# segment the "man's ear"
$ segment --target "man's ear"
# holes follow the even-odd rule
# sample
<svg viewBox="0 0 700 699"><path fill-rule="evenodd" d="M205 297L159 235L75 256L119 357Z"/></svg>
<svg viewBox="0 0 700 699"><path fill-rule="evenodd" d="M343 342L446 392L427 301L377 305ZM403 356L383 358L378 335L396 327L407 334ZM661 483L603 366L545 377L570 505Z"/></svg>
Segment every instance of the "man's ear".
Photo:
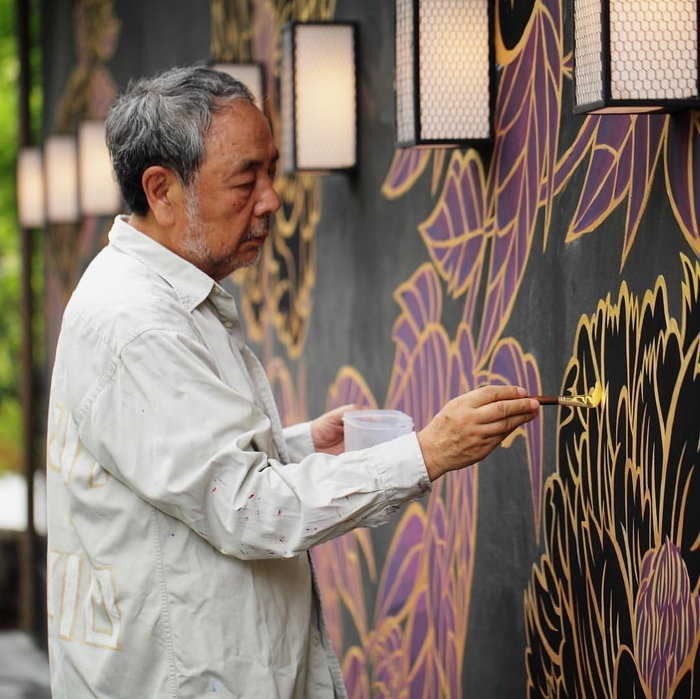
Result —
<svg viewBox="0 0 700 699"><path fill-rule="evenodd" d="M151 166L144 171L142 178L142 186L150 209L159 225L166 228L174 225L176 221L178 212L177 205L182 200L183 190L179 179L174 172L162 166Z"/></svg>

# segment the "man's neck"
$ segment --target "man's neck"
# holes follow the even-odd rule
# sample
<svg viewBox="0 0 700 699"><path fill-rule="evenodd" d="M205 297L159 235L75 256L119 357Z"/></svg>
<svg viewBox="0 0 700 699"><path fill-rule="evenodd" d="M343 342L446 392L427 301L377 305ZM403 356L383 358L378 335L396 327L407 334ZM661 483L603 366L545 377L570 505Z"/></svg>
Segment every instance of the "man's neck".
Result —
<svg viewBox="0 0 700 699"><path fill-rule="evenodd" d="M146 235L167 248L173 250L173 246L170 241L170 237L167 232L160 226L150 210L146 215L141 215L133 213L127 218L127 222L134 228L145 235Z"/></svg>

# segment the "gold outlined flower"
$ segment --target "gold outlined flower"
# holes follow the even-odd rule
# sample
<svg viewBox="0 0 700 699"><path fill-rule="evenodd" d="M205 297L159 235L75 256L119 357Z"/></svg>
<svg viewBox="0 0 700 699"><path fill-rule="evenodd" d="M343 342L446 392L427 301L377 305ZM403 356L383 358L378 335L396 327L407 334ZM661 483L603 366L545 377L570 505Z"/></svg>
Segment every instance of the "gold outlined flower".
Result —
<svg viewBox="0 0 700 699"><path fill-rule="evenodd" d="M700 495L700 482L695 474L700 461L697 418L700 408L700 266L681 255L683 314L682 323L669 316L666 283L662 277L640 302L622 283L617 302L601 301L594 316L580 318L573 356L563 384L578 391L599 381L606 392L601 406L594 410L560 408L557 472L546 483L544 509L545 553L535 568L524 600L527 647L528 696L636 697L688 696L700 637L698 589L700 582L699 522L688 512Z"/></svg>

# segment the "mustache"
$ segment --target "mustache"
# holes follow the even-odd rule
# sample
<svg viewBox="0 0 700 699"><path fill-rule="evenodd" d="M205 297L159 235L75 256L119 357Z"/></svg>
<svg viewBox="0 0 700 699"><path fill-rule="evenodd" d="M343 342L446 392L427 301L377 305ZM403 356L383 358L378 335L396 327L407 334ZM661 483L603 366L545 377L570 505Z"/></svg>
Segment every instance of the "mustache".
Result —
<svg viewBox="0 0 700 699"><path fill-rule="evenodd" d="M269 234L270 226L270 213L264 215L254 223L244 236L243 240L249 240Z"/></svg>

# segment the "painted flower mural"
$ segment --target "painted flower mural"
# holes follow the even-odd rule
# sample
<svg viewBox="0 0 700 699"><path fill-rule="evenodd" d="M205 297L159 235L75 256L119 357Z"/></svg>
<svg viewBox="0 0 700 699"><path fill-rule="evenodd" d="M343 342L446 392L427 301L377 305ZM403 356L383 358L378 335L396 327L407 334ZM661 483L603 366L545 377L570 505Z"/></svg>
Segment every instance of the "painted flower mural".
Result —
<svg viewBox="0 0 700 699"><path fill-rule="evenodd" d="M542 210L546 243L554 198L586 162L589 169L567 240L572 241L595 228L625 199L631 212L621 265L631 248L667 131L663 119L633 118L613 123L587 118L568 151L558 156L563 80L571 75L570 56L565 56L560 2L551 0L534 3L520 39L507 49L500 45L501 74L497 103L496 143L488 171L477 152L402 151L396 154L382 189L387 199L400 199L433 162L431 190L438 195L432 213L418 228L430 258L394 294L401 311L392 329L396 352L385 406L406 411L420 428L451 396L485 382L519 383L539 393L540 380L537 364L515 338L503 336L531 253ZM437 486L426 506L414 504L399 519L382 570L377 570L370 534L356 531L314 552L332 638L341 655L351 696L461 696L462 667L470 607L478 501L478 467ZM530 476L536 539L542 510L542 425L538 422L522 431ZM352 401L371 406L379 404L359 373L350 367L344 367L329 392L329 406ZM441 321L444 292L463 302L463 315L455 336L450 338ZM365 577L376 590L375 603L365 598ZM344 648L348 622L357 643ZM587 391L594 373L580 379ZM687 181L679 173L680 188Z"/></svg>
<svg viewBox="0 0 700 699"><path fill-rule="evenodd" d="M602 301L594 315L580 319L573 358L563 384L580 388L598 380L605 389L603 405L597 410L562 409L560 414L557 471L546 483L544 510L545 553L534 570L525 600L527 640L528 697L684 697L697 696L700 634L700 561L698 520L689 511L700 498L698 420L700 413L700 264L681 257L683 315L679 321L669 315L666 282L662 277L640 302L623 283L616 302Z"/></svg>
<svg viewBox="0 0 700 699"><path fill-rule="evenodd" d="M497 59L500 65L493 154L487 164L476 151L396 151L381 190L388 202L403 198L426 172L431 172L432 213L417 227L428 257L393 294L400 310L391 334L396 346L389 389L383 402L375 397L359 371L342 366L328 392L329 407L347 402L405 410L420 429L450 397L482 383L516 383L540 393L538 363L517 338L504 335L540 231L547 247L556 199L578 178L582 183L564 239L571 244L596 231L620 205L628 208L619 268L625 267L661 163L674 216L692 250L699 252L695 188L699 134L697 117L633 116L614 119L587 117L566 146L561 131L565 83L572 78L572 56L566 53L561 0L534 0L523 5L497 4ZM694 273L686 259L687 309L681 324L668 320L663 284L643 302L643 314L625 289L617 306L601 305L601 322L582 321L576 355L562 386L586 392L599 378L607 388L606 423L589 432L591 414L562 415L560 442L575 492L543 484L543 428L540 420L520 431L505 445L522 449L529 473L535 537L547 550L526 594L530 693L546 696L614 696L615 686L637 686L639 695L659 696L677 683L697 653L697 571L691 560L694 544L678 538L684 499L676 492L677 529L667 527L671 504L659 504L671 491L650 495L671 455L668 432L656 426L665 406L639 408L641 396L660 395L656 382L640 383L640 374L671 360L681 330L693 337ZM439 483L427 502L414 504L399 516L383 560L377 560L370 532L360 529L317 549L314 556L328 624L352 697L461 696L477 532L479 471L477 467ZM243 306L252 339L262 342L283 418L290 422L306 417L303 360L294 379L282 358L270 356L272 334L286 347L290 361L301 359L313 298L315 231L321 209L319 186L314 179L284 178L278 182L284 205L277 219L273 246L260 269L245 273ZM274 74L279 27L290 11L297 18L333 17L335 3L229 0L226 5L241 14L255 7L255 33L249 37L253 55L266 60L269 76ZM625 449L611 450L616 465L612 482L581 481L579 474L585 459L590 473L600 435L623 429ZM622 330L632 322L650 340L636 349L635 366L611 378L605 367L627 366L629 338ZM462 318L452 336L443 325L442 308L445 294L462 304ZM574 589L588 590L600 576L603 594L580 610L574 603ZM651 444L653 467L647 484L637 460L622 454L646 455ZM608 515L609 531L583 507L589 501ZM594 327L607 353L603 362L597 343L583 331ZM615 576L606 556L612 554L622 572ZM676 640L663 648L649 640L661 637ZM668 583L678 594L670 601L663 595ZM652 339L655 329L664 326L663 340ZM514 33L512 15L522 19ZM652 513L659 519L651 536Z"/></svg>
<svg viewBox="0 0 700 699"><path fill-rule="evenodd" d="M494 147L487 160L474 150L397 150L381 187L384 203L399 206L421 177L431 178L426 217L406 234L421 238L426 256L394 291L398 312L391 332L395 347L387 396L376 396L358 370L342 366L328 392L329 407L349 402L405 410L420 429L450 397L482 383L518 383L540 394L540 371L524 337L510 337L508 328L529 266L561 235L571 249L601 233L616 211L624 214L612 254L621 271L629 264L655 183L677 226L662 232L690 255L700 255L700 114L569 118L565 103L574 64L567 50L563 0L497 2L498 87ZM598 412L560 411L556 473L545 482L542 422L531 423L508 442L528 473L534 540L544 548L524 596L528 695L551 697L690 697L699 693L700 536L689 513L697 499L699 360L698 264L684 256L681 263L682 318L669 315L670 282L661 279L640 301L623 285L616 300L603 300L594 315L582 317L562 389L585 392L598 380L605 388L605 403ZM352 698L461 696L478 535L479 467L441 481L429 498L398 514L386 552L378 556L368 530L357 530L313 552L328 622ZM291 423L306 418L304 350L314 300L316 231L322 211L321 188L317 178L277 178L283 203L261 265L237 275L250 340L260 343L284 420ZM271 96L267 108L278 132L275 92L280 25L287 19L332 19L336 0L212 0L212 56L265 61ZM105 27L98 67L111 55L118 30L109 0L83 0L77 4ZM46 287L67 291L76 256L67 256ZM99 111L113 87L100 68L97 82L78 81L100 91L91 104ZM447 330L442 308L448 297L461 316ZM558 207L567 211L565 226L551 224ZM517 33L503 13L521 14ZM80 236L81 261L93 253ZM286 357L273 356L279 344Z"/></svg>
<svg viewBox="0 0 700 699"><path fill-rule="evenodd" d="M685 128L673 128L667 117L632 116L613 120L586 118L568 149L559 155L563 80L571 77L571 55L565 56L560 2L534 2L521 38L510 49L501 44L499 54L503 67L498 90L494 152L488 171L475 151L444 153L404 151L396 154L381 191L391 200L405 195L433 161L432 190L439 193L433 212L418 228L431 259L394 293L401 310L392 334L397 346L386 406L409 412L421 427L450 396L483 382L517 382L535 392L540 384L538 366L517 340L503 335L532 251L535 233L542 224L546 246L554 201L580 169L588 168L566 239L570 243L599 228L619 205L627 203L627 217L620 266L624 267L645 210L653 178L663 157L669 193L678 222L692 249L699 250L694 198L696 122L693 116ZM346 588L326 602L332 620L342 619L341 605L350 606L352 619L362 618L361 643L346 649L344 670L354 696L408 696L461 696L462 666L471 594L478 500L478 468L455 477L432 494L427 508L415 505L400 519L380 577L373 624L367 624L366 599L353 598L346 582L330 571L340 571L339 559L357 560L358 544L349 537L318 553L316 559L327 589ZM618 627L610 595L587 612L600 641L582 649L584 669L595 668L620 645L611 641L610 630ZM551 500L542 505L542 427L538 421L524 432L537 539L543 511L552 516ZM654 638L666 634L668 614L660 621L659 585L649 581L637 612L630 606L631 627ZM463 321L452 339L441 324L442 283L450 296L463 300ZM579 696L608 696L606 686L630 686L626 678L611 673L627 665L611 658L603 680L571 692ZM635 659L641 687L671 686L674 677L660 678L662 661ZM678 616L679 649L662 672L683 664L695 641L687 642L695 615ZM649 447L649 433L661 413L657 411L632 424L626 439L641 452ZM568 373L561 388L586 393L599 377L590 365ZM555 696L566 695L567 679L539 667L531 674ZM669 545L658 561L648 561L645 571L667 570L677 559ZM583 430L566 457L575 465L592 437ZM629 371L606 385L609 392L633 385L633 376ZM617 482L595 495L601 505L618 498ZM627 550L639 552L635 520L630 514ZM588 525L574 502L574 520L594 547ZM579 562L584 589L592 560L582 557ZM668 152L669 143L688 155L678 165ZM546 638L554 611L548 608L540 629ZM338 404L349 398L336 384L331 403ZM557 588L547 586L552 574L545 570L541 589L553 594ZM542 604L559 609L556 595L547 599L542 592ZM576 635L582 619L572 618L569 633ZM630 590L631 581L624 577L614 585ZM567 562L575 549L555 552ZM348 389L349 373L345 370L338 379ZM361 589L358 565L352 588ZM443 590L441 599L433 599L428 590ZM613 341L607 351L622 351ZM568 649L577 659L577 643ZM556 658L560 643L551 646Z"/></svg>

